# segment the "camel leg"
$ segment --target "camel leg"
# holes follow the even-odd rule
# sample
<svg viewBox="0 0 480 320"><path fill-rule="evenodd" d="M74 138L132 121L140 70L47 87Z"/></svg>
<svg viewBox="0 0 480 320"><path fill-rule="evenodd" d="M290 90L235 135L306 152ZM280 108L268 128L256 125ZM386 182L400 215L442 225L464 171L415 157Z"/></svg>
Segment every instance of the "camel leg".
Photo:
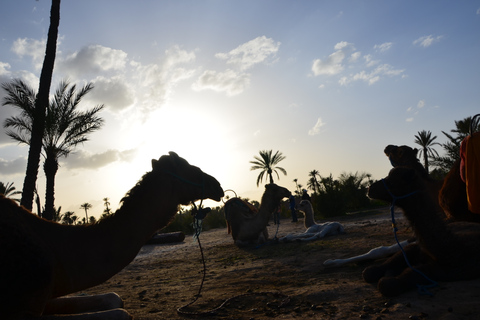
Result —
<svg viewBox="0 0 480 320"><path fill-rule="evenodd" d="M433 263L414 266L415 270L407 267L400 275L393 277L384 277L379 280L378 285L379 291L385 296L392 297L420 286L428 285L432 284L430 280L433 276L436 280L443 274L439 268Z"/></svg>
<svg viewBox="0 0 480 320"><path fill-rule="evenodd" d="M45 315L56 315L63 314L67 315L96 312L122 308L124 304L120 296L112 292L110 293L96 295L76 296L61 297L50 300L47 304L43 313Z"/></svg>
<svg viewBox="0 0 480 320"><path fill-rule="evenodd" d="M322 266L329 267L337 267L342 266L349 263L357 262L367 260L374 260L384 258L389 256L395 253L400 250L398 244L394 244L390 246L382 246L374 248L364 254L344 259L329 259L324 262ZM406 240L400 243L401 246L404 247L408 245L410 241Z"/></svg>
<svg viewBox="0 0 480 320"><path fill-rule="evenodd" d="M389 277L393 277L398 275L404 271L408 266L405 260L405 258L402 252L398 252L384 262L378 265L373 265L365 268L362 274L365 281L369 283L375 282L386 276ZM416 242L405 247L404 251L410 263L413 265L417 264L421 259L421 248Z"/></svg>

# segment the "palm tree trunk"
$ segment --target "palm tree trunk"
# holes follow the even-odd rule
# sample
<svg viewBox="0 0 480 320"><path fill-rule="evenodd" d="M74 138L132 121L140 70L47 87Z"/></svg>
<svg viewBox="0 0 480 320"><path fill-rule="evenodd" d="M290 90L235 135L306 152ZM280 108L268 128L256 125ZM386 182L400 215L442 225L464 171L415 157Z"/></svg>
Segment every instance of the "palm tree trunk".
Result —
<svg viewBox="0 0 480 320"><path fill-rule="evenodd" d="M49 102L49 94L54 65L56 54L56 46L58 34L58 29L60 18L60 0L52 0L50 20L50 24L47 41L44 61L40 77L39 89L35 105L35 116L32 129L26 174L24 181L21 203L24 207L30 210L32 209L36 180L37 178L43 137L46 108Z"/></svg>
<svg viewBox="0 0 480 320"><path fill-rule="evenodd" d="M427 173L428 175L429 171L428 156L427 152L429 150L426 148L425 147L423 151L424 161L424 166Z"/></svg>
<svg viewBox="0 0 480 320"><path fill-rule="evenodd" d="M45 207L45 211L43 217L48 220L53 220L54 214L54 192L55 176L58 170L58 164L55 158L47 154L47 157L44 164L44 170L46 178L46 186Z"/></svg>

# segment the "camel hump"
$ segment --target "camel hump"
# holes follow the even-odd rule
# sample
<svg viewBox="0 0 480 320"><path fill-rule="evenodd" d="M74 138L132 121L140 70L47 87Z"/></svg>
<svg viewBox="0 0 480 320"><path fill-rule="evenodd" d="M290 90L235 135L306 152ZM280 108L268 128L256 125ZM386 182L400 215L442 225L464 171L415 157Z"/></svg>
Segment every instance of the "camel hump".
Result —
<svg viewBox="0 0 480 320"><path fill-rule="evenodd" d="M231 209L234 208L242 214L251 216L252 215L256 215L258 211L258 209L248 202L237 197L229 199L225 204L224 207L225 213L225 217L227 221L229 220L229 216L231 213Z"/></svg>

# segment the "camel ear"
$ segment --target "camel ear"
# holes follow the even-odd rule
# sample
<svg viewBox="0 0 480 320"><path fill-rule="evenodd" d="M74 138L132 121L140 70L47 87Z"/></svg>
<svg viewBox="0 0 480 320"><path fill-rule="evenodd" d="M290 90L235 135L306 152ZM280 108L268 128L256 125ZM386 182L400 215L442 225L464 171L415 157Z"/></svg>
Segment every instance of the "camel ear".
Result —
<svg viewBox="0 0 480 320"><path fill-rule="evenodd" d="M158 164L159 161L155 159L152 159L151 164L152 162L152 169L156 169L155 168Z"/></svg>
<svg viewBox="0 0 480 320"><path fill-rule="evenodd" d="M387 145L389 146L385 147L384 152L387 156L391 156L390 155L396 147L397 146L391 145Z"/></svg>
<svg viewBox="0 0 480 320"><path fill-rule="evenodd" d="M418 149L414 148L416 149L413 149L413 150L415 157L417 157Z"/></svg>

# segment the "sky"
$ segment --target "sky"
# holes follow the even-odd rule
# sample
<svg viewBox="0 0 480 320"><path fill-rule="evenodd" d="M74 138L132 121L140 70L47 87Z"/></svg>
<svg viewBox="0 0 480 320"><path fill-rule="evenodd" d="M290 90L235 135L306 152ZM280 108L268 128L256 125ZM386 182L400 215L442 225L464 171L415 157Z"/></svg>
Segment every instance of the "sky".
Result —
<svg viewBox="0 0 480 320"><path fill-rule="evenodd" d="M342 173L370 173L375 180L388 175L390 165L382 150L389 144L416 146L413 138L419 131L430 130L439 143L447 141L443 133L455 129L455 121L480 113L480 1L407 1L353 0L327 1L246 0L82 1L63 0L61 4L59 35L52 90L64 79L81 86L89 82L96 88L82 100L80 109L85 110L100 104L106 105L100 115L105 121L103 128L94 133L67 158L61 158L55 184L55 203L63 212L72 211L82 217L81 204L88 202L93 206L89 213L98 217L104 211L103 198L109 197L112 209L118 208L120 199L151 167L151 160L173 151L216 178L225 190L232 189L239 196L259 201L266 181L257 187L256 182L259 171L250 171L251 162L260 150L280 151L287 158L278 164L288 172L274 177L276 183L294 191L294 179L306 186L310 170L336 178ZM51 1L2 1L0 13L0 83L20 78L37 90L48 32ZM0 182L13 182L18 191L22 189L29 147L19 145L5 134L2 123L18 111L4 105L0 110ZM40 194L44 195L46 184L41 162L37 183ZM6 93L0 88L0 101Z"/></svg>

